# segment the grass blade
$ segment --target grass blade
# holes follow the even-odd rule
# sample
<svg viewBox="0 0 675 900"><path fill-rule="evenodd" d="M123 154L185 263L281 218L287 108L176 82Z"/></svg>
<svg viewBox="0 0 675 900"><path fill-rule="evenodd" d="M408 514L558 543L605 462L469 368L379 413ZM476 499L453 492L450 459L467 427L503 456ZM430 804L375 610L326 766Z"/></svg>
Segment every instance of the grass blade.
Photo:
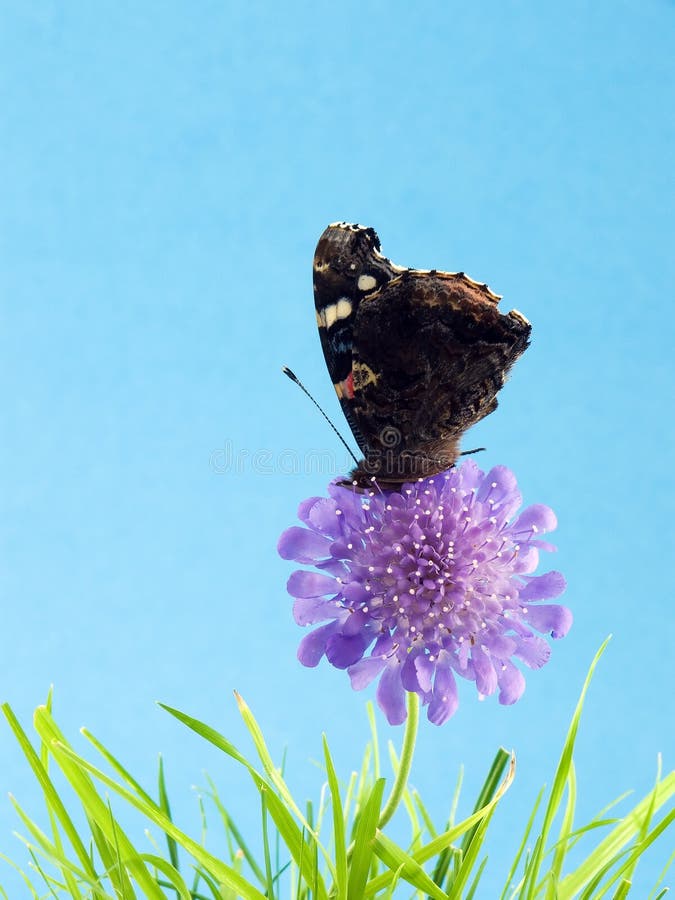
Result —
<svg viewBox="0 0 675 900"><path fill-rule="evenodd" d="M576 803L576 778L574 764L572 760L568 773L567 786L568 797L557 843L554 849L553 858L550 869L550 877L552 885L558 885L561 879L564 861L570 846L570 837L572 833Z"/></svg>
<svg viewBox="0 0 675 900"><path fill-rule="evenodd" d="M168 819L172 821L171 809L166 785L163 760L160 753L158 768L158 791L159 805L162 810ZM175 840L168 834L166 835L167 847L170 861L175 870L179 870L178 846Z"/></svg>
<svg viewBox="0 0 675 900"><path fill-rule="evenodd" d="M415 862L421 865L435 857L488 815L511 785L515 774L515 758L512 754L509 769L501 785L487 806L468 817L462 822L434 838L410 856ZM386 888L391 881L392 873L387 872L368 882L366 896L371 896Z"/></svg>
<svg viewBox="0 0 675 900"><path fill-rule="evenodd" d="M564 877L558 888L559 897L563 900L574 897L587 884L594 879L598 872L605 869L607 860L614 859L639 831L647 813L654 814L675 795L675 772L672 772L656 786L650 794L634 807L629 814L625 815L613 829L573 872ZM660 832L666 827L671 816L667 816L646 838L651 844L657 835L653 832Z"/></svg>
<svg viewBox="0 0 675 900"><path fill-rule="evenodd" d="M420 891L437 900L447 900L448 895L437 885L433 881L418 862L410 855L406 853L395 843L378 830L372 842L375 853L388 867L392 878L395 874L404 879Z"/></svg>
<svg viewBox="0 0 675 900"><path fill-rule="evenodd" d="M347 900L348 869L346 847L345 827L342 803L337 776L326 738L323 734L323 748L332 808L334 845L335 851L335 887L337 900Z"/></svg>
<svg viewBox="0 0 675 900"><path fill-rule="evenodd" d="M39 783L44 795L47 806L53 812L60 823L85 872L93 879L97 880L97 873L70 817L46 770L42 765L39 758L9 705L5 703L1 708L11 728Z"/></svg>
<svg viewBox="0 0 675 900"><path fill-rule="evenodd" d="M542 799L544 794L544 787L539 792L536 798L535 803L528 819L525 830L517 851L516 855L508 873L505 885L499 900L506 900L507 895L519 864L527 845L527 842L530 834Z"/></svg>
<svg viewBox="0 0 675 900"><path fill-rule="evenodd" d="M375 783L365 804L361 810L355 827L353 847L349 866L348 893L348 898L362 898L368 878L373 852L373 843L380 815L380 811L385 784L385 779L379 778Z"/></svg>
<svg viewBox="0 0 675 900"><path fill-rule="evenodd" d="M96 792L88 776L91 775L121 796L127 803L141 812L147 818L172 836L200 863L217 877L219 881L236 890L247 900L264 900L264 896L238 873L208 852L198 843L183 833L166 817L157 804L147 802L117 783L111 778L75 753L63 740L58 729L44 709L38 709L36 716L36 728L44 739L49 738L54 757L82 801L89 816L94 819L111 843L113 837L110 831L106 806ZM127 849L126 838L122 849L132 862L136 878L136 868L140 876L139 886L147 890L149 899L155 896L165 900L163 896L155 892L156 884L149 877L144 864L138 865L138 857L130 843Z"/></svg>
<svg viewBox="0 0 675 900"><path fill-rule="evenodd" d="M213 728L198 720L166 705L159 704L168 712L200 736L237 761L247 769L259 791L265 790L268 792L266 798L267 807L282 837L294 860L298 865L305 841L300 830L294 821L290 812L274 791L272 786L264 778L228 740ZM328 897L322 877L312 871L308 875L308 884L311 888L316 881L318 885L318 898ZM310 826L305 826L315 842L316 836ZM301 815L301 820L304 826L305 817ZM183 841L187 837L182 835ZM298 809L294 803L294 809Z"/></svg>
<svg viewBox="0 0 675 900"><path fill-rule="evenodd" d="M531 859L527 882L528 888L523 900L534 900L541 866L545 849L555 816L559 807L567 781L580 720L586 694L596 667L611 638L607 638L596 653L584 682L580 696L575 709L553 780L548 803L545 810L540 835L541 839L538 843ZM546 894L546 900L557 900L553 887L549 887Z"/></svg>

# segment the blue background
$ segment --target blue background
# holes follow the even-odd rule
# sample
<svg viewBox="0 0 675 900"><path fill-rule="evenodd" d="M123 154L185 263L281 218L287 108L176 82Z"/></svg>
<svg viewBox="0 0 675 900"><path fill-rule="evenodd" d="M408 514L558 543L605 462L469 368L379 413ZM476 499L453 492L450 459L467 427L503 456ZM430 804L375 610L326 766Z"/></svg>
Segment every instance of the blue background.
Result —
<svg viewBox="0 0 675 900"><path fill-rule="evenodd" d="M3 3L0 33L0 288L2 296L2 643L0 693L26 721L54 682L57 717L81 749L77 726L87 724L143 780L152 783L157 751L163 750L177 818L197 833L198 807L190 787L207 767L244 827L254 831L259 813L238 772L152 704L158 698L205 719L247 747L231 691L243 692L278 756L288 746L289 778L301 797L316 794L322 774L305 762L320 755L320 731L325 728L344 776L355 766L367 733L362 695L352 694L345 674L327 667L306 671L294 659L300 636L284 586L290 567L275 556L276 537L294 520L298 500L324 490L328 475L301 465L314 449L345 456L314 408L279 372L291 364L346 432L321 355L312 306L311 263L315 242L328 222L345 219L375 226L386 254L399 264L466 271L504 295L503 307L521 309L535 326L533 343L502 393L500 409L467 435L465 446L487 445L480 464L507 463L517 472L526 502L548 502L559 514L557 567L567 574L575 626L514 708L476 702L472 685L463 685L457 716L439 730L423 722L413 780L442 821L460 762L466 765L466 813L498 744L517 749L518 778L495 820L490 863L481 897L495 897L534 795L551 774L587 665L606 634L615 634L589 695L578 746L579 814L588 818L625 789L649 790L659 750L672 768L673 676L672 549L673 204L675 5L664 0L425 2L262 3L27 2ZM7 728L0 732L0 786L39 814L39 794ZM10 831L18 822L7 800L0 802L0 851L25 858ZM667 837L644 861L640 884L652 883L668 854ZM271 454L223 472L226 451ZM17 884L4 866L0 884Z"/></svg>

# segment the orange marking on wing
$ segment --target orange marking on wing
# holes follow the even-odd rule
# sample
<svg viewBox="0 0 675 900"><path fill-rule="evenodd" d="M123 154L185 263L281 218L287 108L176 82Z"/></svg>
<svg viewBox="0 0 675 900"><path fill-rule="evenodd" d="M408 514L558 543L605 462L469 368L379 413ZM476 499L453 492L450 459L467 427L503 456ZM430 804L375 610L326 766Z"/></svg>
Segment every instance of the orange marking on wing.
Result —
<svg viewBox="0 0 675 900"><path fill-rule="evenodd" d="M337 394L340 399L354 399L354 394L353 375L351 371L347 378L340 382L333 384Z"/></svg>

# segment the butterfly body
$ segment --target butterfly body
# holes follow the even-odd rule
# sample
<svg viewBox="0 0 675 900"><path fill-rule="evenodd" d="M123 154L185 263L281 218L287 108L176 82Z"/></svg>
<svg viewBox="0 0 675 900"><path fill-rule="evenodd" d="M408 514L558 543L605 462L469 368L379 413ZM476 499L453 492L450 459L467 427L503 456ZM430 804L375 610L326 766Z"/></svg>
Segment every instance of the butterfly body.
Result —
<svg viewBox="0 0 675 900"><path fill-rule="evenodd" d="M394 488L402 483L444 471L456 462L463 432L497 407L496 394L505 382L508 371L528 345L531 326L516 310L504 315L497 308L499 297L462 273L405 269L382 256L378 236L371 228L341 223L329 226L319 240L314 259L314 291L317 322L327 365L342 407L364 459L349 477L363 488L374 478L382 488Z"/></svg>

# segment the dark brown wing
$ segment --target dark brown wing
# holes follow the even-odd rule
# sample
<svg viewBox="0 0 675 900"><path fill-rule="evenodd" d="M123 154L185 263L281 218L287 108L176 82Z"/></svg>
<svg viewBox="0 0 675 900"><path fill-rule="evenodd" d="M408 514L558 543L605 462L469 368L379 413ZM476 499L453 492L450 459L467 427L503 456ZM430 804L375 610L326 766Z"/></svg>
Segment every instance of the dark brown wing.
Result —
<svg viewBox="0 0 675 900"><path fill-rule="evenodd" d="M360 431L367 436L366 467L379 468L381 480L395 483L445 470L457 459L461 434L497 407L496 397L512 365L528 346L531 326L517 310L503 316L497 308L498 297L462 274L412 271L402 273L360 302L352 327L354 399L353 416Z"/></svg>
<svg viewBox="0 0 675 900"><path fill-rule="evenodd" d="M348 422L361 449L365 453L368 446L367 436L361 433L353 415L354 400L352 374L353 325L362 297L380 288L395 276L397 268L379 253L380 243L377 235L372 228L345 223L337 223L327 227L318 241L314 257L313 273L315 308L321 342L328 370Z"/></svg>

